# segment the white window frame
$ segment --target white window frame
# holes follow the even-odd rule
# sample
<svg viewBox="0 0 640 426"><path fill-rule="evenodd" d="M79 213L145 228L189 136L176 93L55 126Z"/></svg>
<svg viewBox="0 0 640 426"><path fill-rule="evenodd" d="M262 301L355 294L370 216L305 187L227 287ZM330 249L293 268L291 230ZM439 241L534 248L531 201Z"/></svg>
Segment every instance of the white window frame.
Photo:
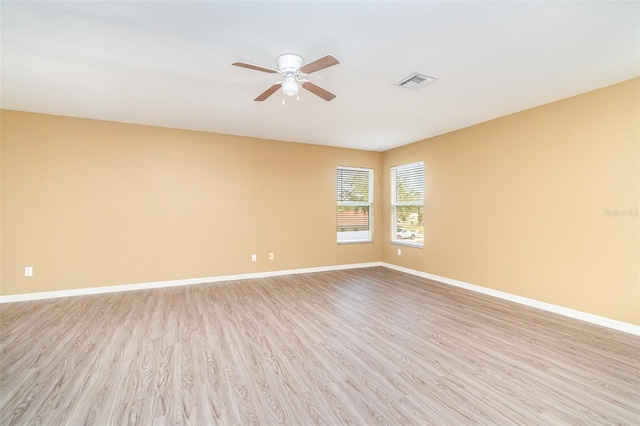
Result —
<svg viewBox="0 0 640 426"><path fill-rule="evenodd" d="M425 191L424 184L424 162L414 162L391 167L390 172L391 206L391 243L417 247L424 247L424 220L420 225L422 228L422 234L416 233L416 239L401 239L397 238L398 226L398 207L405 206L421 206L424 217L424 195ZM420 171L415 169L421 169L421 176L412 176L413 180L417 181L411 184L422 184L418 199L407 201L398 201L397 180L399 174L404 174L408 172L410 175Z"/></svg>
<svg viewBox="0 0 640 426"><path fill-rule="evenodd" d="M352 167L348 166L338 166L336 172L336 200L337 204L336 211L336 222L337 244L366 243L373 242L373 208L374 180L373 169L369 168ZM367 201L349 200L342 199L341 194L342 186L341 188L340 170L343 170L356 173L361 172L368 173L368 197ZM340 207L366 207L368 210L368 231L353 231L352 234L348 234L344 231L339 231L339 221Z"/></svg>

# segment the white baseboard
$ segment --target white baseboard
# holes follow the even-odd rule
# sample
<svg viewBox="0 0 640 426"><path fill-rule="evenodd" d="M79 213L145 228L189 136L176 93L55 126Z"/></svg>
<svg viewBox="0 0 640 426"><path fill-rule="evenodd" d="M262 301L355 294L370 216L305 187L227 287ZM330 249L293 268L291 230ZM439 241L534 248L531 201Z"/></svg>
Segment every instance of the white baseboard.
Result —
<svg viewBox="0 0 640 426"><path fill-rule="evenodd" d="M0 296L0 304L5 303L77 296L152 289L218 282L270 277L287 275L331 271L360 268L382 266L382 262L370 262L364 263L339 265L275 271L221 276L197 278L121 285L54 291L21 294L15 295Z"/></svg>
<svg viewBox="0 0 640 426"><path fill-rule="evenodd" d="M569 317L624 332L640 336L640 327L632 324L619 321L548 303L499 291L436 275L399 266L383 262L382 266L391 269L450 285L506 300L532 307Z"/></svg>
<svg viewBox="0 0 640 426"><path fill-rule="evenodd" d="M370 262L364 263L339 265L243 274L209 277L120 285L56 291L0 296L0 303L6 303L88 295L182 286L198 284L211 283L288 275L382 266L391 269L491 296L577 319L616 330L640 336L640 326L635 325L543 302L444 277L387 263L383 262Z"/></svg>

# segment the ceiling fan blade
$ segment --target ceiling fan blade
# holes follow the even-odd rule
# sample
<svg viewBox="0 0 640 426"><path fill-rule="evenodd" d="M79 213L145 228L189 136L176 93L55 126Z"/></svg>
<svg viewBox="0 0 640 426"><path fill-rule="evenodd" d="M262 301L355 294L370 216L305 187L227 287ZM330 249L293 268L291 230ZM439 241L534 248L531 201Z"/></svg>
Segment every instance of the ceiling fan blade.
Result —
<svg viewBox="0 0 640 426"><path fill-rule="evenodd" d="M330 101L336 97L334 94L315 84L308 81L301 82L302 87L316 95L320 97L326 101Z"/></svg>
<svg viewBox="0 0 640 426"><path fill-rule="evenodd" d="M258 101L264 101L274 93L281 87L281 83L276 83L261 94L256 98L253 100Z"/></svg>
<svg viewBox="0 0 640 426"><path fill-rule="evenodd" d="M339 62L334 56L330 55L325 55L327 56L322 57L300 67L299 71L305 74L310 74L317 71L339 64Z"/></svg>
<svg viewBox="0 0 640 426"><path fill-rule="evenodd" d="M239 61L232 63L232 65L236 66L255 70L270 73L278 73L278 71L276 70L248 63Z"/></svg>

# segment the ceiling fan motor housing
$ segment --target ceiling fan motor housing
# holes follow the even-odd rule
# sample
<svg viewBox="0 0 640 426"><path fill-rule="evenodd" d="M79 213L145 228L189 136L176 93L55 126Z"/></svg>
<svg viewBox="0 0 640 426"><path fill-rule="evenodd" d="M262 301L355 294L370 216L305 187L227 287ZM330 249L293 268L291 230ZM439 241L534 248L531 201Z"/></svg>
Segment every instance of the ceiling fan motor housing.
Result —
<svg viewBox="0 0 640 426"><path fill-rule="evenodd" d="M283 75L290 74L299 75L299 68L304 64L303 59L301 56L294 54L284 54L277 57L278 71Z"/></svg>

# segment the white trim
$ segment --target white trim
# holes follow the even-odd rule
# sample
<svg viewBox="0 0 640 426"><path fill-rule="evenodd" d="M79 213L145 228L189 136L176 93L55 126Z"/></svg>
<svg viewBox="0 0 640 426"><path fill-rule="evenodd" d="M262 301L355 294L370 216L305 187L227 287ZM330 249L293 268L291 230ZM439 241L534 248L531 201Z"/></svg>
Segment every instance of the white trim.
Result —
<svg viewBox="0 0 640 426"><path fill-rule="evenodd" d="M6 303L68 297L140 290L182 286L198 284L213 283L228 281L279 276L297 274L302 274L350 269L373 267L382 266L382 262L370 262L364 263L339 265L275 271L232 275L209 277L153 282L88 288L43 292L31 293L14 295L0 296L0 303Z"/></svg>
<svg viewBox="0 0 640 426"><path fill-rule="evenodd" d="M620 331L640 336L640 326L599 316L576 310L504 292L432 274L382 262L382 266L391 269L465 289L506 300L565 316Z"/></svg>
<svg viewBox="0 0 640 426"><path fill-rule="evenodd" d="M328 266L286 270L189 279L131 284L56 291L0 296L0 304L6 303L88 295L161 288L172 287L248 279L332 271L380 266L465 289L547 311L624 332L640 336L640 326L635 325L559 306L456 280L383 262L370 262L364 263Z"/></svg>

